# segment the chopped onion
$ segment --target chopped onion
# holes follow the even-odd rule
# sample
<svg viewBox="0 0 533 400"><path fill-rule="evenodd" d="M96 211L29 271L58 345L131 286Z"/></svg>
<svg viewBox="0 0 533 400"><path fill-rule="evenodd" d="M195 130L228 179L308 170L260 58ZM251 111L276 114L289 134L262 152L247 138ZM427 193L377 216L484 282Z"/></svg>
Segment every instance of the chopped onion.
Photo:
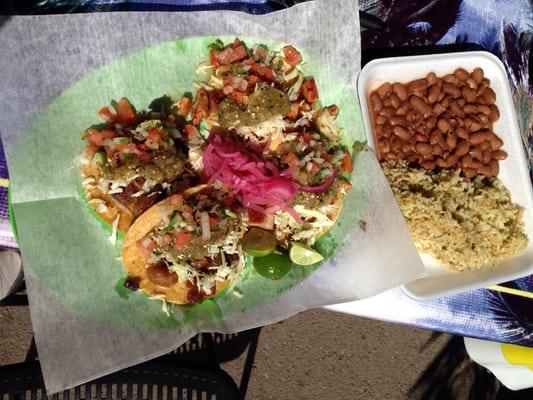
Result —
<svg viewBox="0 0 533 400"><path fill-rule="evenodd" d="M117 187L117 188L109 190L107 193L108 194L116 194L123 193L123 188L121 187Z"/></svg>
<svg viewBox="0 0 533 400"><path fill-rule="evenodd" d="M117 242L118 227L120 218L120 213L117 213L117 215L115 219L112 224L112 232L110 236L109 235L109 239L112 245L115 246Z"/></svg>
<svg viewBox="0 0 533 400"><path fill-rule="evenodd" d="M202 234L202 238L204 241L208 241L211 237L209 214L206 212L201 212L200 214L201 222Z"/></svg>

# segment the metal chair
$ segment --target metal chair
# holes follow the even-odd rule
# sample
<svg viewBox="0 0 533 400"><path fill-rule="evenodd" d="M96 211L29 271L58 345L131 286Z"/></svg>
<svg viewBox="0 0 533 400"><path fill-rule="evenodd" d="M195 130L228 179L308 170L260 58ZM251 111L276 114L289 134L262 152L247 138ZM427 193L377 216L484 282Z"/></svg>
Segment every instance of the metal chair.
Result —
<svg viewBox="0 0 533 400"><path fill-rule="evenodd" d="M256 350L260 329L230 335L214 334L199 334L173 352L154 360L114 373L52 396L51 400L147 400L193 400L244 399L246 394ZM24 363L0 366L0 400L43 400L46 396L35 344L33 339ZM239 387L229 375L220 368L220 362L231 360L241 355L247 348L248 352Z"/></svg>
<svg viewBox="0 0 533 400"><path fill-rule="evenodd" d="M101 400L121 399L136 400L216 400L232 400L241 398L238 388L230 377L223 370L203 370L176 366L159 361L146 363L117 372L50 397L53 400ZM0 400L40 400L45 398L44 384L38 362L11 365L0 367Z"/></svg>
<svg viewBox="0 0 533 400"><path fill-rule="evenodd" d="M52 400L126 400L194 400L245 399L260 332L260 328L229 335L204 333L194 337L174 351L157 359L103 377L51 397ZM46 396L34 340L33 339L24 363L9 365L0 367L0 400L43 400ZM246 351L247 355L240 382L238 387L232 378L220 368L220 363L233 360ZM27 306L27 295L21 290L0 302L0 306Z"/></svg>

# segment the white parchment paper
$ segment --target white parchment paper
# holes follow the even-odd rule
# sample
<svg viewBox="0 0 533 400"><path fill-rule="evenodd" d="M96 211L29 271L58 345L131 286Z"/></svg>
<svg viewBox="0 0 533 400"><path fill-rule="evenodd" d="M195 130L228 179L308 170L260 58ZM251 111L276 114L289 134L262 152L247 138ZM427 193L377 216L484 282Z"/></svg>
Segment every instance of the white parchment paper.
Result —
<svg viewBox="0 0 533 400"><path fill-rule="evenodd" d="M280 12L259 16L235 12L148 13L115 13L22 17L10 18L0 29L0 113L3 121L1 133L11 174L12 200L18 227L30 302L32 321L47 391L53 393L168 352L200 331L234 332L275 322L308 308L367 297L420 277L424 270L387 182L373 153L365 150L356 156L352 194L357 201L359 217L365 224L353 226L344 243L329 261L309 277L275 298L239 313L229 313L223 301L217 305L222 318L197 318L174 329L154 325L153 329L124 329L122 325L105 324L83 312L100 308L118 321L148 320L155 309L140 304L138 311L114 306L109 296L117 296L110 290L94 297L89 304L77 301L81 293L100 292L93 286L110 284L99 280L76 281L75 272L97 267L79 262L87 253L94 254L94 262L116 257L113 248L81 240L82 235L99 234L96 230L86 233L85 210L81 209L71 180L58 177L53 190L43 184L52 172L45 168L47 158L60 155L39 153L39 139L27 134L30 122L61 93L87 74L120 57L153 44L185 37L212 35L239 35L261 37L292 43L304 49L318 64L333 65L334 76L355 94L355 83L360 64L360 38L357 0L323 0L302 4ZM54 269L63 271L67 267L73 271L73 279L60 283L71 288L63 298L57 298L53 277ZM66 247L57 239L59 232L80 237L79 248ZM17 167L16 157L29 157L36 167L31 174ZM57 224L39 223L40 219L48 221L42 213L57 216ZM47 246L36 246L37 238L46 238ZM20 155L22 144L33 151ZM48 272L46 282L40 272L44 269ZM326 72L317 81L329 79Z"/></svg>

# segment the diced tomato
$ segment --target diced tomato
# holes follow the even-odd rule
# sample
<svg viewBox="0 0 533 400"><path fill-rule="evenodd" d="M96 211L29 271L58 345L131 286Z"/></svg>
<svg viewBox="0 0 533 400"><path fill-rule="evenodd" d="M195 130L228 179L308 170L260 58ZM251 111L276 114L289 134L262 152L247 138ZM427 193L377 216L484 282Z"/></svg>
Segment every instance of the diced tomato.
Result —
<svg viewBox="0 0 533 400"><path fill-rule="evenodd" d="M225 78L223 78L223 87L222 91L224 91L224 87L231 87L232 81L233 80L229 77Z"/></svg>
<svg viewBox="0 0 533 400"><path fill-rule="evenodd" d="M135 143L135 148L139 151L143 152L147 151L147 148L145 144L143 143L137 143L136 145Z"/></svg>
<svg viewBox="0 0 533 400"><path fill-rule="evenodd" d="M200 134L199 133L196 127L192 126L194 125L187 124L185 127L185 134L186 138L193 138Z"/></svg>
<svg viewBox="0 0 533 400"><path fill-rule="evenodd" d="M99 147L100 146L92 145L88 145L85 150L85 154L87 157L91 157L98 151Z"/></svg>
<svg viewBox="0 0 533 400"><path fill-rule="evenodd" d="M177 249L181 249L187 245L191 240L193 235L191 234L193 233L183 232L177 232L175 235L175 246Z"/></svg>
<svg viewBox="0 0 533 400"><path fill-rule="evenodd" d="M352 159L349 153L347 152L346 151L343 160L342 158L341 166L341 170L344 172L351 173L353 170L353 166Z"/></svg>
<svg viewBox="0 0 533 400"><path fill-rule="evenodd" d="M232 192L226 195L222 201L222 204L226 207L230 207L235 201L235 194Z"/></svg>
<svg viewBox="0 0 533 400"><path fill-rule="evenodd" d="M276 79L276 75L273 69L266 66L262 64L254 64L252 67L252 71L253 71L260 77L270 82L274 82Z"/></svg>
<svg viewBox="0 0 533 400"><path fill-rule="evenodd" d="M315 175L320 171L320 167L318 163L314 161L310 161L310 167L308 170L308 171L311 175Z"/></svg>
<svg viewBox="0 0 533 400"><path fill-rule="evenodd" d="M248 223L250 224L254 223L262 222L265 216L265 214L257 212L257 211L250 209L248 209Z"/></svg>
<svg viewBox="0 0 533 400"><path fill-rule="evenodd" d="M241 45L242 45L242 41L237 37L235 37L231 45L232 48L235 48Z"/></svg>
<svg viewBox="0 0 533 400"><path fill-rule="evenodd" d="M127 98L121 98L117 103L117 116L116 121L122 124L128 125L134 122L136 116L135 112Z"/></svg>
<svg viewBox="0 0 533 400"><path fill-rule="evenodd" d="M239 103L244 104L246 99L245 98L245 94L241 91L237 90L233 90L231 93L232 97Z"/></svg>
<svg viewBox="0 0 533 400"><path fill-rule="evenodd" d="M210 91L209 93L208 91L209 103L209 111L210 115L216 114L218 111L218 102L219 104L218 97L218 93L215 91Z"/></svg>
<svg viewBox="0 0 533 400"><path fill-rule="evenodd" d="M104 130L99 133L101 133L104 140L107 139L112 139L116 137L116 132L111 130Z"/></svg>
<svg viewBox="0 0 533 400"><path fill-rule="evenodd" d="M201 121L209 116L209 97L207 91L204 89L200 89L197 93L195 101L193 105L192 111L193 117L193 124L198 125Z"/></svg>
<svg viewBox="0 0 533 400"><path fill-rule="evenodd" d="M230 46L225 48L219 51L215 51L213 54L214 57L219 64L226 65L239 61L247 57L248 54L243 44L237 38Z"/></svg>
<svg viewBox="0 0 533 400"><path fill-rule="evenodd" d="M139 152L139 154L137 154L137 156L142 162L147 163L151 161L152 157L150 153L146 152L142 151L144 152Z"/></svg>
<svg viewBox="0 0 533 400"><path fill-rule="evenodd" d="M181 116L186 117L189 113L192 107L192 100L187 96L183 96L180 100L178 104L178 114Z"/></svg>
<svg viewBox="0 0 533 400"><path fill-rule="evenodd" d="M235 47L234 48L236 59L232 62L236 62L244 59L248 57L248 54L245 48L241 43L239 46Z"/></svg>
<svg viewBox="0 0 533 400"><path fill-rule="evenodd" d="M159 143L156 141L150 138L147 138L144 143L148 149L155 150L157 150L159 147Z"/></svg>
<svg viewBox="0 0 533 400"><path fill-rule="evenodd" d="M304 142L307 143L309 143L312 139L313 141L313 137L310 133L306 132L307 133L303 133L302 137Z"/></svg>
<svg viewBox="0 0 533 400"><path fill-rule="evenodd" d="M299 166L300 161L296 154L294 153L288 153L282 157L282 161L291 167L293 167L294 168Z"/></svg>
<svg viewBox="0 0 533 400"><path fill-rule="evenodd" d="M209 54L210 58L210 64L217 67L221 65L220 64L217 59L214 50L211 50Z"/></svg>
<svg viewBox="0 0 533 400"><path fill-rule="evenodd" d="M229 85L225 85L222 90L223 94L228 95L232 93L233 91L233 87Z"/></svg>
<svg viewBox="0 0 533 400"><path fill-rule="evenodd" d="M288 118L292 119L296 119L298 115L299 111L299 107L298 103L291 103L289 112L287 115Z"/></svg>
<svg viewBox="0 0 533 400"><path fill-rule="evenodd" d="M248 58L242 61L242 64L245 65L252 65L256 64L256 60L252 57L251 57L249 58Z"/></svg>
<svg viewBox="0 0 533 400"><path fill-rule="evenodd" d="M171 196L170 196L167 201L171 206L180 207L183 205L183 196L179 195L180 194L176 194Z"/></svg>
<svg viewBox="0 0 533 400"><path fill-rule="evenodd" d="M283 48L283 52L285 57L286 62L292 66L295 66L301 62L302 60L301 54L293 47L293 46L289 45Z"/></svg>
<svg viewBox="0 0 533 400"><path fill-rule="evenodd" d="M254 75L250 75L247 77L248 83L248 87L250 88L254 88L256 84L260 81L260 78L258 76Z"/></svg>
<svg viewBox="0 0 533 400"><path fill-rule="evenodd" d="M155 241L151 239L147 238L145 238L137 240L136 245L141 254L145 257L148 257L149 255L156 247L157 246Z"/></svg>
<svg viewBox="0 0 533 400"><path fill-rule="evenodd" d="M212 90L208 92L209 96L209 98L216 102L216 103L220 103L225 97L221 91L217 90Z"/></svg>
<svg viewBox="0 0 533 400"><path fill-rule="evenodd" d="M116 137L116 132L109 130L98 131L94 129L88 129L87 132L87 140L92 144L98 146L102 146L105 139L112 139Z"/></svg>
<svg viewBox="0 0 533 400"><path fill-rule="evenodd" d="M151 128L148 133L148 137L153 140L153 141L158 142L162 139L162 135L160 131L156 128Z"/></svg>
<svg viewBox="0 0 533 400"><path fill-rule="evenodd" d="M152 252L156 247L156 242L154 240L150 240L144 247L149 251Z"/></svg>
<svg viewBox="0 0 533 400"><path fill-rule="evenodd" d="M163 245L165 246L169 246L172 242L172 236L168 234L167 234L163 236L161 240Z"/></svg>
<svg viewBox="0 0 533 400"><path fill-rule="evenodd" d="M290 152L290 144L286 142L284 142L278 145L280 146L277 147L277 151L281 156Z"/></svg>
<svg viewBox="0 0 533 400"><path fill-rule="evenodd" d="M232 47L228 47L220 51L214 53L214 55L219 64L224 65L228 65L235 61L237 58L237 56L235 51Z"/></svg>
<svg viewBox="0 0 533 400"><path fill-rule="evenodd" d="M219 222L219 218L215 217L210 215L209 218L209 222L210 228L214 228Z"/></svg>
<svg viewBox="0 0 533 400"><path fill-rule="evenodd" d="M273 230L274 228L275 217L274 214L263 214L253 210L248 209L248 225L258 227L268 230Z"/></svg>
<svg viewBox="0 0 533 400"><path fill-rule="evenodd" d="M98 115L106 121L110 122L114 122L115 119L117 114L112 112L109 107L103 107L99 110Z"/></svg>
<svg viewBox="0 0 533 400"><path fill-rule="evenodd" d="M314 78L312 78L304 81L302 85L302 93L307 102L312 103L318 99L318 93Z"/></svg>

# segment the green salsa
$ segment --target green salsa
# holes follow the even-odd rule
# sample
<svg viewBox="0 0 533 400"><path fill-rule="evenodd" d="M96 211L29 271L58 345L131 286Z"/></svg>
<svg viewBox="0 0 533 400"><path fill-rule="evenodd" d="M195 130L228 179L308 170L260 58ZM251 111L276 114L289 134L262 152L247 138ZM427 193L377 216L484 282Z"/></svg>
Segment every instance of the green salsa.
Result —
<svg viewBox="0 0 533 400"><path fill-rule="evenodd" d="M184 161L183 156L177 151L173 149L155 155L149 163L144 163L135 157L124 159L123 164L115 168L107 166L103 168L103 176L109 180L130 180L134 175L139 175L159 183L173 181L177 176L183 172L184 166Z"/></svg>
<svg viewBox="0 0 533 400"><path fill-rule="evenodd" d="M219 122L223 128L228 128L242 126L253 126L265 121L277 115L284 117L290 112L290 103L286 94L279 90L268 85L264 84L259 86L255 92L249 96L246 105L239 105L233 98L227 97L220 103L218 112Z"/></svg>

